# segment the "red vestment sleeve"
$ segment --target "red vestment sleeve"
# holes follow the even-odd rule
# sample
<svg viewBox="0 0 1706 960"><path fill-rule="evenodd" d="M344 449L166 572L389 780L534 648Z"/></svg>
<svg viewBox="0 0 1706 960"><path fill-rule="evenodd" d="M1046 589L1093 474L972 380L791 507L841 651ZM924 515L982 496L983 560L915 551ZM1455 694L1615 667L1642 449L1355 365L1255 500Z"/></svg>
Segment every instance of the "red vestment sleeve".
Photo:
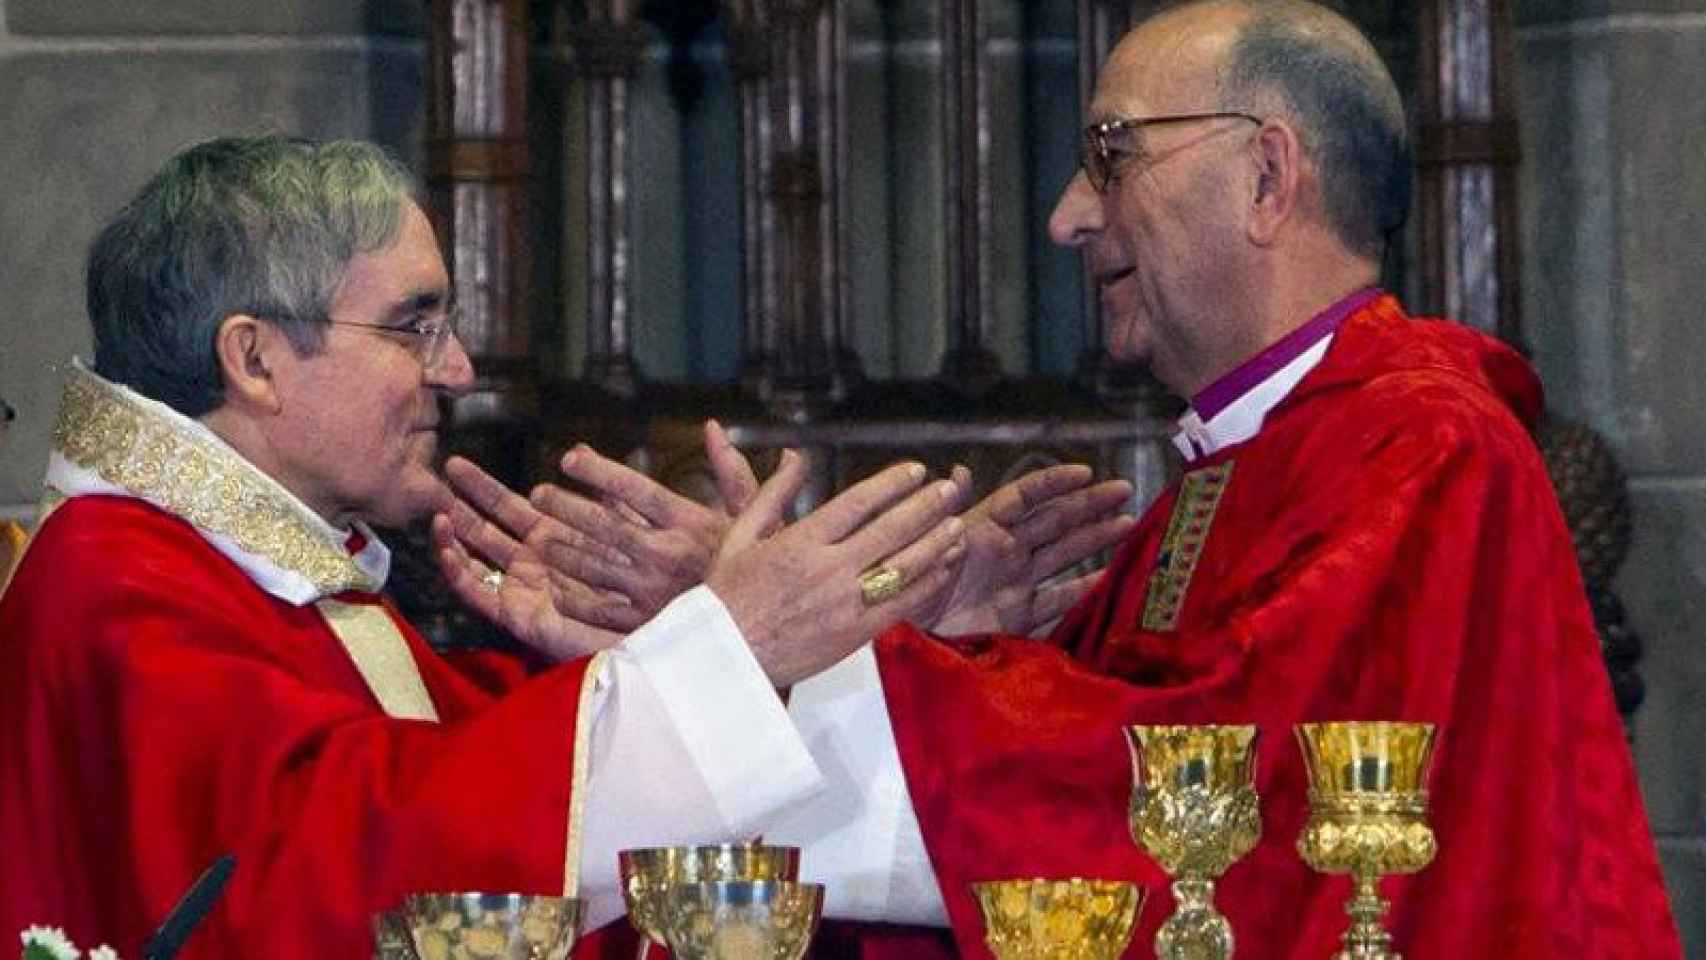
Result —
<svg viewBox="0 0 1706 960"><path fill-rule="evenodd" d="M370 949L369 915L411 891L471 889L563 892L576 726L586 661L563 665L493 700L434 656L406 626L404 631L443 722L399 721L382 715L344 651L313 607L292 607L262 592L185 524L136 500L84 497L67 502L45 521L0 606L0 769L0 850L0 929L17 930L30 923L62 924L78 943L110 942L128 958L197 874L222 853L235 853L238 865L225 895L186 947L183 957L358 957Z"/></svg>
<svg viewBox="0 0 1706 960"><path fill-rule="evenodd" d="M1092 593L1063 622L1052 643L994 636L943 642L907 626L878 641L879 661L909 788L961 948L970 956L987 956L968 882L990 878L1075 875L1133 879L1151 889L1130 957L1152 956L1154 930L1173 906L1161 871L1133 845L1125 819L1132 774L1120 727L1132 723L1255 723L1261 728L1257 778L1265 828L1260 846L1226 873L1217 901L1232 922L1242 960L1330 957L1343 930L1348 879L1313 874L1293 846L1307 814L1305 770L1291 728L1297 722L1348 719L1427 720L1440 726L1432 782L1432 819L1441 847L1436 863L1416 876L1385 881L1396 945L1408 958L1673 958L1681 956L1652 842L1565 528L1537 452L1507 408L1442 371L1427 369L1376 378L1356 393L1286 409L1255 439L1209 459L1204 466L1233 466L1175 630L1143 629L1146 589L1177 490L1153 507Z"/></svg>

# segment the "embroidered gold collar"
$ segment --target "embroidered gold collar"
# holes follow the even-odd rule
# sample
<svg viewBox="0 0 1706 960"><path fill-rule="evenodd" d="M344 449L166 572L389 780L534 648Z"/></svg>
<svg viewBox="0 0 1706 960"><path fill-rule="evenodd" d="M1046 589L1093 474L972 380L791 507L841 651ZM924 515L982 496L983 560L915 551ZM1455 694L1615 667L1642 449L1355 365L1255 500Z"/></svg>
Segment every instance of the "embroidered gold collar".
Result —
<svg viewBox="0 0 1706 960"><path fill-rule="evenodd" d="M348 590L375 591L382 585L348 553L338 532L276 482L195 421L94 374L78 363L69 369L54 434L54 452L74 466L131 495L144 499L182 518L206 532L229 540L236 548L306 580L321 597Z"/></svg>

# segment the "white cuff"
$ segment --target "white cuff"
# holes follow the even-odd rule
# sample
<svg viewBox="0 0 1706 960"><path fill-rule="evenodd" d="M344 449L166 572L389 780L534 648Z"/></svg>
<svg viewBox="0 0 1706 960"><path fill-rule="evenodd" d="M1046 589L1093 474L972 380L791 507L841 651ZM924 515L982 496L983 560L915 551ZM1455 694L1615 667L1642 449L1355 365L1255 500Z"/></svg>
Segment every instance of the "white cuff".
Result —
<svg viewBox="0 0 1706 960"><path fill-rule="evenodd" d="M802 878L826 884L826 916L946 927L946 912L906 784L873 650L868 644L831 669L794 687L788 710L830 786L766 834L767 842L801 846Z"/></svg>
<svg viewBox="0 0 1706 960"><path fill-rule="evenodd" d="M805 744L793 727L784 706L721 601L708 587L700 586L676 599L652 622L632 635L615 652L615 662L630 661L642 670L696 764L724 822L759 828L763 821L754 811L771 812L799 798L802 790L818 790L823 782Z"/></svg>
<svg viewBox="0 0 1706 960"><path fill-rule="evenodd" d="M824 781L776 694L720 600L705 586L682 595L611 651L594 723L580 871L586 930L596 929L625 912L617 882L617 852L633 847L739 841L762 831L779 812L820 791Z"/></svg>

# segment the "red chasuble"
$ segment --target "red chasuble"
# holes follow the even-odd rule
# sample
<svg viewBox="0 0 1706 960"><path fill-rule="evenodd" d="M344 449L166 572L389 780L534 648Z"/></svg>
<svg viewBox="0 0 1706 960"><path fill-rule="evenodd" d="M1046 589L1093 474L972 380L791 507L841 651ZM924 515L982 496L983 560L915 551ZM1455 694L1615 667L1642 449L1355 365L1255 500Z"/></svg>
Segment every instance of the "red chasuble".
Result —
<svg viewBox="0 0 1706 960"><path fill-rule="evenodd" d="M1003 637L943 642L903 626L878 641L879 662L910 792L962 952L987 957L969 882L993 878L1083 876L1134 879L1151 891L1129 957L1152 957L1155 929L1174 906L1165 874L1132 843L1125 818L1132 777L1123 723L1255 723L1261 728L1257 777L1265 825L1260 846L1226 872L1216 899L1233 926L1239 960L1322 960L1338 949L1350 880L1311 872L1294 849L1307 812L1305 771L1292 729L1299 721L1394 718L1439 725L1431 789L1439 858L1421 874L1384 881L1395 945L1409 960L1678 958L1682 954L1567 530L1539 456L1522 423L1538 412L1539 385L1523 361L1503 346L1457 324L1411 320L1386 296L1347 318L1322 362L1270 413L1257 436L1201 459L1148 512L1094 591L1065 619L1050 643Z"/></svg>
<svg viewBox="0 0 1706 960"><path fill-rule="evenodd" d="M187 944L182 957L366 957L371 949L369 914L421 890L508 890L560 894L566 885L577 718L588 660L559 667L495 698L432 652L388 606L383 607L404 638L440 722L388 718L317 606L293 606L266 593L189 524L139 499L83 495L61 505L41 526L0 606L0 834L0 933L38 923L63 926L78 943L109 942L128 959L203 868L228 851L238 862L225 895ZM383 603L371 594L343 593L337 599L354 607Z"/></svg>

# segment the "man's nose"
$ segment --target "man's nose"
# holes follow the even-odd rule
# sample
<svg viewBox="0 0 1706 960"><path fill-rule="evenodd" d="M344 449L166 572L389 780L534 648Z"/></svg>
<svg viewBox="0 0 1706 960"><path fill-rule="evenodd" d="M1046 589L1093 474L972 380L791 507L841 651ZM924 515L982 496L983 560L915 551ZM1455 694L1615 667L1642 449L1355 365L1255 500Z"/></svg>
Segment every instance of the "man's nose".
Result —
<svg viewBox="0 0 1706 960"><path fill-rule="evenodd" d="M469 392L474 384L474 373L471 360L459 336L452 334L444 346L444 353L437 363L425 373L428 386L459 397Z"/></svg>
<svg viewBox="0 0 1706 960"><path fill-rule="evenodd" d="M1102 197L1091 186L1086 175L1080 169L1063 190L1049 219L1048 226L1051 239L1059 245L1070 247L1082 246L1103 229Z"/></svg>

